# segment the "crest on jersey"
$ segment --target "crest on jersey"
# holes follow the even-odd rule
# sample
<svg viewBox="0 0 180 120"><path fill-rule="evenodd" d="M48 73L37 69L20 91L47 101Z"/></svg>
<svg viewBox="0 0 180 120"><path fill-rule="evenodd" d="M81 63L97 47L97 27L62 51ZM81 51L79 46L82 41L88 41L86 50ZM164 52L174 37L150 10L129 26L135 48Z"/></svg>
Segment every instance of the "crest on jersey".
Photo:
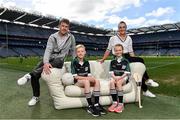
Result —
<svg viewBox="0 0 180 120"><path fill-rule="evenodd" d="M125 69L127 67L124 65L123 64L122 69Z"/></svg>
<svg viewBox="0 0 180 120"><path fill-rule="evenodd" d="M85 67L85 71L88 71L88 67Z"/></svg>

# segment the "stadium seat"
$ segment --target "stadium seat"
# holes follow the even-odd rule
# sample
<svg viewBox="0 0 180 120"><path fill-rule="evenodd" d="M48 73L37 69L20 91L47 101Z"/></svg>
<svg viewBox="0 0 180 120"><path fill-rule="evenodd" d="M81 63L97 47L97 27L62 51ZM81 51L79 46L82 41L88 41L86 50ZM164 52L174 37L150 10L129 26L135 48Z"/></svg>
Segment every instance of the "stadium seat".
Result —
<svg viewBox="0 0 180 120"><path fill-rule="evenodd" d="M63 75L63 74L71 72L70 67L70 62L65 62L63 69L59 69L55 68L51 69L51 74L47 75L43 72L41 76L47 84L49 89L50 95L52 98L54 103L54 107L57 109L61 109L74 108L87 106L86 100L84 96L83 88L78 87L74 85L67 85L69 86L64 85L61 79ZM132 63L130 64L131 72L129 83L123 86L124 96L124 102L126 103L137 102L141 100L140 95L140 89L139 90L136 88L140 87L137 83L141 82L142 78L142 74L143 75L145 70L145 66L141 63L136 62L138 63ZM109 85L109 78L110 80L109 71L109 67L110 61L108 60L101 64L96 61L90 61L91 70L92 74L96 79L100 80L101 88L100 87L101 92L100 103L103 105L110 105L112 101L110 96ZM140 102L139 108L140 107L142 107Z"/></svg>
<svg viewBox="0 0 180 120"><path fill-rule="evenodd" d="M17 47L13 47L13 50L17 52L19 55L26 56L36 56L36 54L29 49L27 48Z"/></svg>
<svg viewBox="0 0 180 120"><path fill-rule="evenodd" d="M57 30L53 29L49 29L38 27L29 26L27 25L17 24L10 22L6 22L0 21L0 47L7 44L8 42L8 47L12 48L13 53L12 51L7 54L3 54L3 51L1 51L2 55L0 55L0 56L4 57L15 56L23 55L24 56L32 56L36 55L38 56L42 56L47 43L48 38L51 34L56 32ZM171 31L157 32L145 34L139 34L129 35L132 37L133 43L133 47L137 55L146 55L150 56L163 55L172 55L172 56L176 55L180 55L179 49L178 49L180 45L180 34L179 30L175 30L177 31ZM88 55L95 56L102 55L107 47L107 46L110 36L105 36L107 35L102 36L83 34L79 33L75 33L71 32L75 37L77 44L84 44L89 51ZM28 52L23 54L20 52L23 50L18 50L15 48L19 48L22 47ZM88 29L84 26L86 29L82 28L85 30L89 30L89 27ZM98 47L98 51L93 49ZM6 35L8 32L8 39L7 39ZM36 48L38 48L38 52L35 51Z"/></svg>
<svg viewBox="0 0 180 120"><path fill-rule="evenodd" d="M175 49L170 49L167 51L167 55L175 56L179 56L180 54L180 49L178 48L173 48Z"/></svg>
<svg viewBox="0 0 180 120"><path fill-rule="evenodd" d="M10 48L9 47L7 51L7 48L0 48L0 57L6 57L19 56L19 55Z"/></svg>

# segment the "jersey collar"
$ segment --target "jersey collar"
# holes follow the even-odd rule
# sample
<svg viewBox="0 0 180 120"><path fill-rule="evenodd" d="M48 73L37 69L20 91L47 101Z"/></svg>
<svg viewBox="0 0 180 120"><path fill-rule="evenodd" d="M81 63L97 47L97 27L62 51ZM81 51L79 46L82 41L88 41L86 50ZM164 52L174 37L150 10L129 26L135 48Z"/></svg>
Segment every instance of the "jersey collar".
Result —
<svg viewBox="0 0 180 120"><path fill-rule="evenodd" d="M114 59L119 62L123 61L124 59L124 57L123 56L119 57L114 56L116 57Z"/></svg>
<svg viewBox="0 0 180 120"><path fill-rule="evenodd" d="M79 63L79 61L78 57L75 57L75 61ZM85 63L87 61L84 57L83 62Z"/></svg>
<svg viewBox="0 0 180 120"><path fill-rule="evenodd" d="M116 35L119 39L120 40L123 42L125 42L127 38L127 34L125 40L123 41L119 35L120 34L116 34Z"/></svg>

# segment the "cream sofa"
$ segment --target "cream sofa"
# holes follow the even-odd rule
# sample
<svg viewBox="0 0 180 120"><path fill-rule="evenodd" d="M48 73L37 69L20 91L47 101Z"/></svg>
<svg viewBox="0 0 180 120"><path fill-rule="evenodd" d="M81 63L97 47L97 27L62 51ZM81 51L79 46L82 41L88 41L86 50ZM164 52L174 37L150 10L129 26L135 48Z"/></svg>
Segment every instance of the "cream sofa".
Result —
<svg viewBox="0 0 180 120"><path fill-rule="evenodd" d="M61 109L74 108L87 106L87 103L84 94L83 88L73 85L64 85L61 79L63 74L70 72L70 62L65 62L65 63L62 69L52 68L51 70L51 74L47 75L43 72L41 76L47 84L49 89L49 92L52 98L54 103L54 107L57 109ZM145 70L145 66L141 63L135 62L137 63L130 63L131 73L129 83L123 86L124 97L123 102L124 100L124 103L138 102L139 100L139 107L142 108L140 100L141 100L140 95L140 86L137 85L141 85L142 75L143 75ZM110 79L109 73L109 69L110 61L108 60L102 64L96 61L90 61L91 73L96 79L100 80L100 86L101 84L100 91L100 104L103 105L110 105L112 101L110 96L109 83L109 77Z"/></svg>

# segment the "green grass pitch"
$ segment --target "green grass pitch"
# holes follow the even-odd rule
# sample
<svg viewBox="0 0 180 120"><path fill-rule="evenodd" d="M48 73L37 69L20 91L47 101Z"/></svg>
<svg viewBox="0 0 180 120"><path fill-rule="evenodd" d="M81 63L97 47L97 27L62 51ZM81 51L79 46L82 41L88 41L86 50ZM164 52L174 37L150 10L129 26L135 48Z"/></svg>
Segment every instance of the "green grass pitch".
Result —
<svg viewBox="0 0 180 120"><path fill-rule="evenodd" d="M150 77L159 82L160 86L157 88L150 88L151 91L157 94L157 98L152 99L152 98L143 97L142 99L143 109L138 108L138 103L125 104L125 109L122 114L109 113L106 115L97 118L93 117L87 113L84 108L71 109L61 110L56 110L54 109L51 97L49 96L48 89L44 81L40 79L41 85L41 93L40 102L36 106L32 107L28 107L27 104L28 100L31 98L32 94L30 83L24 86L17 86L16 80L27 72L30 71L39 60L40 58L33 57L24 59L16 58L0 59L0 119L14 119L14 118L18 119L22 118L23 119L39 119L43 118L50 119L107 119L180 119L180 57L144 57L148 73L150 74ZM90 59L96 59L100 57L90 57Z"/></svg>

